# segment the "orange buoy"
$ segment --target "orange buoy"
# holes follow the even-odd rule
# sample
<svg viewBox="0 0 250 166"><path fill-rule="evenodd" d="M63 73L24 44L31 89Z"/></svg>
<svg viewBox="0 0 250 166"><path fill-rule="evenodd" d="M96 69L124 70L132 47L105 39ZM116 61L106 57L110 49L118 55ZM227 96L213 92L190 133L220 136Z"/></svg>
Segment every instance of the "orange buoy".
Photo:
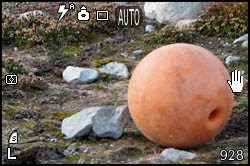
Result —
<svg viewBox="0 0 250 166"><path fill-rule="evenodd" d="M128 106L133 120L140 131L150 140L163 146L184 149L194 147L202 144L214 137L220 132L227 122L232 112L234 100L232 92L227 82L230 78L227 70L218 58L210 52L202 47L190 44L180 43L176 44L172 44L158 48L150 53L145 57L141 61L136 67L129 82L128 91Z"/></svg>

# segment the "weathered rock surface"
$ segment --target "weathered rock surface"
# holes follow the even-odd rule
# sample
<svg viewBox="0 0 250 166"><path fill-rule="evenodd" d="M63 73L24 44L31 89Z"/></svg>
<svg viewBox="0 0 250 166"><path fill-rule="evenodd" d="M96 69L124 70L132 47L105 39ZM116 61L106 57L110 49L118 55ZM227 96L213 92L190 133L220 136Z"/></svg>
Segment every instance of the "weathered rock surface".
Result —
<svg viewBox="0 0 250 166"><path fill-rule="evenodd" d="M105 137L118 138L122 135L123 131L124 128L127 122L128 122L129 116L128 112L126 108L128 106L124 105L126 106L120 106L113 110L105 109L96 113L96 116L93 117L93 130L95 134L99 137Z"/></svg>
<svg viewBox="0 0 250 166"><path fill-rule="evenodd" d="M138 55L142 54L144 52L141 50L134 50L132 53L137 56Z"/></svg>
<svg viewBox="0 0 250 166"><path fill-rule="evenodd" d="M118 138L122 135L123 131L124 128L129 118L129 115L128 110L126 106L120 106L114 109L110 107L94 107L86 108L79 112L71 116L66 118L62 121L62 125L61 130L63 134L70 138L83 136L90 135L101 137L105 137Z"/></svg>
<svg viewBox="0 0 250 166"><path fill-rule="evenodd" d="M168 148L164 150L160 155L161 156L154 157L147 159L153 164L174 164L178 163L182 160L188 159L192 159L196 157L196 154L190 152L182 151L184 150L179 150L172 148Z"/></svg>
<svg viewBox="0 0 250 166"><path fill-rule="evenodd" d="M109 63L100 67L99 70L101 72L110 74L114 76L125 78L127 78L129 76L129 72L126 66L126 65L120 63L114 62L110 62L112 63Z"/></svg>
<svg viewBox="0 0 250 166"><path fill-rule="evenodd" d="M96 80L98 77L98 72L96 70L88 68L82 68L70 66L68 66L63 72L63 79L70 83L74 84L83 83L89 83Z"/></svg>
<svg viewBox="0 0 250 166"><path fill-rule="evenodd" d="M61 130L63 134L70 138L83 136L88 134L91 131L92 127L92 119L95 115L97 111L103 109L102 107L88 107L90 108L86 108L79 112L71 116L64 119L63 118Z"/></svg>
<svg viewBox="0 0 250 166"><path fill-rule="evenodd" d="M158 23L175 25L179 20L192 19L197 19L198 15L202 14L202 6L206 7L207 5L208 7L208 2L146 2L144 6L145 16L151 19L156 19Z"/></svg>

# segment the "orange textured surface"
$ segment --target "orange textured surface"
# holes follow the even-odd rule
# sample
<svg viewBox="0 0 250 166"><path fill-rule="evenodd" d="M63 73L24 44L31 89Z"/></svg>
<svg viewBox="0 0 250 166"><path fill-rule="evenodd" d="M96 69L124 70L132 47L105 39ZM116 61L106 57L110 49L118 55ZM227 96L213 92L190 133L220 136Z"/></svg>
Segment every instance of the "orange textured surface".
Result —
<svg viewBox="0 0 250 166"><path fill-rule="evenodd" d="M199 46L182 43L177 44L173 44L161 47L153 51L145 57L142 60L136 67L129 82L128 93L128 104L131 115L136 125L143 134L150 140L163 146L183 149L197 146L202 144L214 137L220 132L227 122L232 112L233 105L234 101L232 92L227 82L230 78L227 70L217 57L207 50Z"/></svg>

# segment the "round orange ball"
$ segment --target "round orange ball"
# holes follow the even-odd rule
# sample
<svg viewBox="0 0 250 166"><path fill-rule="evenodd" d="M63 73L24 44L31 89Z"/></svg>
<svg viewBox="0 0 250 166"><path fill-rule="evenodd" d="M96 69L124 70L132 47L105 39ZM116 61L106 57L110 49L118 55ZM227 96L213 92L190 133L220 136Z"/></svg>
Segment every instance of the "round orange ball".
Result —
<svg viewBox="0 0 250 166"><path fill-rule="evenodd" d="M184 149L194 147L202 144L214 137L220 132L227 122L232 112L233 105L234 101L232 92L227 82L230 78L227 70L218 58L210 52L202 47L190 44L180 43L178 44L173 44L161 47L153 51L141 60L134 70L129 82L128 91L128 104L131 116L136 125L143 134L150 140L163 146Z"/></svg>

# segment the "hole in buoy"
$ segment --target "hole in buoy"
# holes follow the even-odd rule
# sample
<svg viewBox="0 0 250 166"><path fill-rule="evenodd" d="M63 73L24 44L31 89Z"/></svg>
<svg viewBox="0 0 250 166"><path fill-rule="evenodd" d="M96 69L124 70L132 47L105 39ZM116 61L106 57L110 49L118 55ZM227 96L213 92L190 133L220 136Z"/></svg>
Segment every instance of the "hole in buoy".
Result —
<svg viewBox="0 0 250 166"><path fill-rule="evenodd" d="M212 121L216 120L220 113L219 109L215 108L217 109L214 109L210 114L208 119L210 120L208 121Z"/></svg>

